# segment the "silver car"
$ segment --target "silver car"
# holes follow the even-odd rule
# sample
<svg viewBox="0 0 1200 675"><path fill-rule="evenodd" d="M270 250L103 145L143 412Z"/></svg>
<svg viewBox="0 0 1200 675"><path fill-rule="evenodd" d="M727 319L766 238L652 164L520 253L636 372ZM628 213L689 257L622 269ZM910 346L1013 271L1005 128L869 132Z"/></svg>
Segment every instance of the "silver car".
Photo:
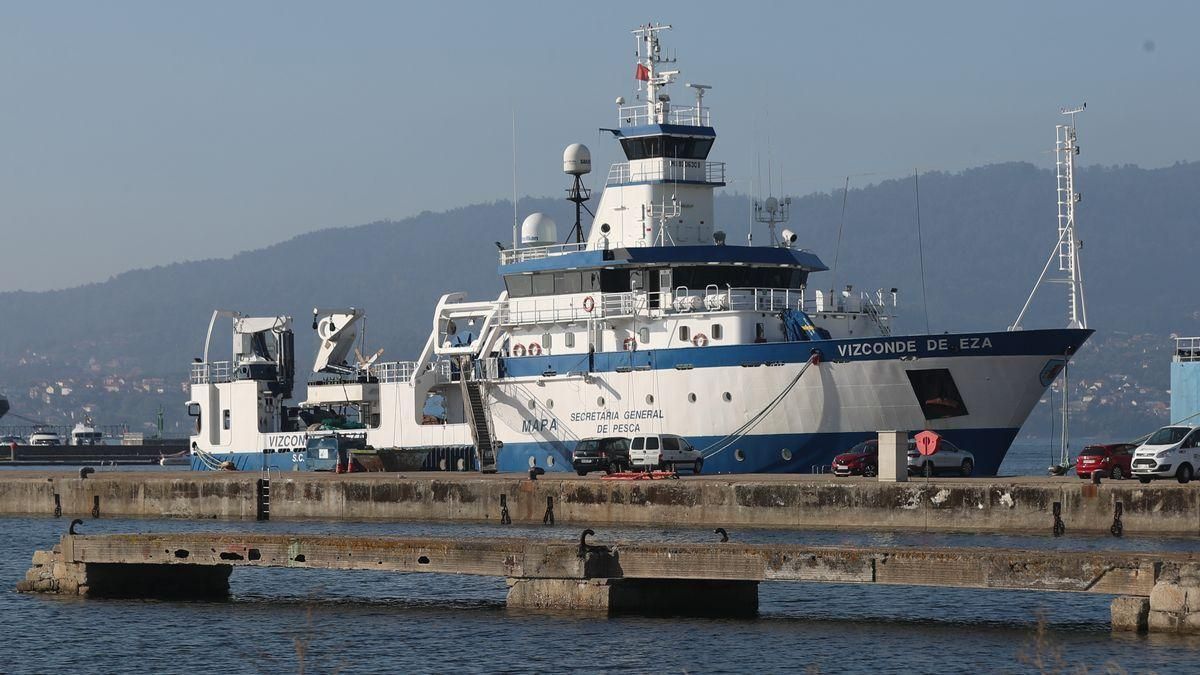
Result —
<svg viewBox="0 0 1200 675"><path fill-rule="evenodd" d="M908 471L910 475L933 476L939 474L951 474L965 476L971 476L974 470L975 460L973 454L958 447L943 437L939 442L937 453L925 457L919 453L914 440L909 440L907 455L908 461Z"/></svg>

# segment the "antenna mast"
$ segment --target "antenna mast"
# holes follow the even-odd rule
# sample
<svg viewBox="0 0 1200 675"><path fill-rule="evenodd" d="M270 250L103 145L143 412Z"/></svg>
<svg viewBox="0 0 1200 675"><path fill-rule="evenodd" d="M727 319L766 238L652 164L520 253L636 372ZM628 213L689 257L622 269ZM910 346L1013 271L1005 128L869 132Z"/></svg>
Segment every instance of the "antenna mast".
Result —
<svg viewBox="0 0 1200 675"><path fill-rule="evenodd" d="M1082 198L1075 185L1075 158L1080 152L1076 132L1076 116L1087 108L1085 103L1077 107L1060 109L1060 114L1070 117L1070 123L1056 125L1056 162L1058 239L1034 287L1016 320L1009 330L1022 330L1021 323L1039 287L1045 282L1066 284L1068 288L1068 305L1067 310L1068 328L1087 328L1088 324L1083 285L1080 252L1082 241L1078 238L1076 227L1075 208ZM1060 276L1055 278L1047 278L1050 268L1057 256Z"/></svg>
<svg viewBox="0 0 1200 675"><path fill-rule="evenodd" d="M673 82L679 71L675 70L657 71L658 64L673 63L677 60L662 55L658 32L665 30L670 30L672 26L668 24L657 24L649 23L630 32L635 35L638 45L638 64L637 81L646 83L647 99L647 123L654 124L666 123L666 114L669 109L669 98L663 95L663 100L659 100L658 90Z"/></svg>

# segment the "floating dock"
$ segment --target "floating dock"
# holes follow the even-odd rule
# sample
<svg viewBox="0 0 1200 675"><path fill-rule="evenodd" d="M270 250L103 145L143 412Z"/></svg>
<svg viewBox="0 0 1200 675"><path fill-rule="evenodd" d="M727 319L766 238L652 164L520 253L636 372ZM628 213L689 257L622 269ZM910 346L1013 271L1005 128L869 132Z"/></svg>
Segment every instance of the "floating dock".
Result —
<svg viewBox="0 0 1200 675"><path fill-rule="evenodd" d="M1190 554L1146 552L1079 552L982 549L863 547L673 543L595 543L586 529L577 543L513 538L453 539L310 535L181 533L110 535L64 535L55 549L37 552L19 591L97 597L227 598L232 568L245 566L483 575L507 578L509 607L587 611L746 615L758 613L758 583L772 581L873 584L1079 592L1119 595L1111 607L1114 629L1181 633L1200 632L1199 558Z"/></svg>
<svg viewBox="0 0 1200 675"><path fill-rule="evenodd" d="M100 472L81 479L78 473L18 471L0 472L0 515L33 515L262 519L322 519L493 522L669 526L679 525L783 528L1050 533L1057 523L1069 533L1196 536L1200 533L1200 486L1164 481L1147 484L1107 480L1098 485L1072 477L938 478L889 483L866 479L787 475L686 476L676 480L603 480L596 477L544 476L535 481L519 474L411 473L373 473L335 474L307 472L261 474L256 472Z"/></svg>

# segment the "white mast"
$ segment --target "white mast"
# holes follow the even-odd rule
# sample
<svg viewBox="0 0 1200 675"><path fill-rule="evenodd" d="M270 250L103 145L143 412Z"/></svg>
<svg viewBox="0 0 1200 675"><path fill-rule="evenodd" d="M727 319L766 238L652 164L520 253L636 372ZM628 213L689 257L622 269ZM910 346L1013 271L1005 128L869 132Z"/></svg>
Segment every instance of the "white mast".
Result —
<svg viewBox="0 0 1200 675"><path fill-rule="evenodd" d="M658 35L660 31L672 29L670 24L650 24L639 27L630 32L637 38L638 48L638 64L646 69L647 107L647 115L649 123L654 124L666 123L666 114L669 109L669 100L664 93L664 100L659 101L659 89L671 84L679 73L678 69L658 72L657 65L665 63L674 63L676 59L667 57L661 54L661 47Z"/></svg>
<svg viewBox="0 0 1200 675"><path fill-rule="evenodd" d="M1021 323L1039 287L1045 282L1066 284L1068 288L1068 328L1087 328L1088 324L1083 285L1080 252L1082 244L1076 232L1075 205L1081 201L1081 194L1075 189L1074 160L1080 151L1076 134L1076 116L1086 108L1086 103L1078 107L1060 109L1061 114L1070 116L1070 123L1056 125L1056 161L1058 224L1058 239L1033 289L1014 323L1008 330L1022 330ZM1046 278L1056 256L1061 277L1056 278Z"/></svg>

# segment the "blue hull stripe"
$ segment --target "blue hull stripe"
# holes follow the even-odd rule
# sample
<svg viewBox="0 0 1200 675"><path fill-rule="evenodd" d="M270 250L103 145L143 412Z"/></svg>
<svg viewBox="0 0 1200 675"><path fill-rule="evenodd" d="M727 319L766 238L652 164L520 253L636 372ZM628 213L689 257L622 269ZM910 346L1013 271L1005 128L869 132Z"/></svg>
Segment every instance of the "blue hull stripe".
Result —
<svg viewBox="0 0 1200 675"><path fill-rule="evenodd" d="M878 337L869 338L731 345L649 350L595 353L591 372L609 372L628 369L667 369L679 367L707 368L805 362L814 350L820 350L823 361L843 362L889 360L912 356L919 358L947 357L1035 355L1058 356L1076 351L1091 334L1092 330L1070 329L1050 329L1025 331ZM550 372L562 375L589 371L589 355L571 354L558 356L503 357L503 374L509 377L540 376Z"/></svg>

